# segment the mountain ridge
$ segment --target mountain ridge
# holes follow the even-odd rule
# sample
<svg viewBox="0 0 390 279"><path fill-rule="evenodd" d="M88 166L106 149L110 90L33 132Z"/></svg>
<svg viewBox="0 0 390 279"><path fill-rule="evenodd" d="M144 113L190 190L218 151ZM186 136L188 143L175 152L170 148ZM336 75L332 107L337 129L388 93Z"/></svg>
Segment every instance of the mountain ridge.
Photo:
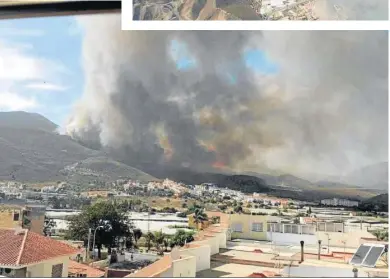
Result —
<svg viewBox="0 0 390 279"><path fill-rule="evenodd" d="M91 144L80 139L74 139L68 136L59 134L55 132L58 126L41 115L22 112L3 113L0 116L0 180L36 181L63 180L76 181L80 183L98 177L104 181L129 175L133 178L147 181L168 178L188 184L198 184L208 182L215 183L221 186L249 193L253 192L276 193L304 198L305 193L318 193L318 197L325 198L335 196L368 197L373 195L354 185L343 184L339 182L325 181L314 182L286 173L272 175L254 172L238 173L213 169L200 172L184 168L155 164L139 164L131 165L127 164L112 152L102 150L101 146L95 144L90 148Z"/></svg>

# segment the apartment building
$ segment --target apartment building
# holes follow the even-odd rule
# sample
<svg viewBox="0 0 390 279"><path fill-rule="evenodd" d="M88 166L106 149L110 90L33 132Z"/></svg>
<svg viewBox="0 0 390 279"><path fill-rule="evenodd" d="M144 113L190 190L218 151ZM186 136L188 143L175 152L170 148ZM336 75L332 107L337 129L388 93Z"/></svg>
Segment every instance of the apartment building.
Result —
<svg viewBox="0 0 390 279"><path fill-rule="evenodd" d="M331 206L337 206L352 207L360 205L358 201L354 201L346 199L342 199L335 198L331 199L325 199L321 200L321 204Z"/></svg>
<svg viewBox="0 0 390 279"><path fill-rule="evenodd" d="M0 231L0 276L13 277L68 277L68 272L70 257L79 254L80 250L63 243L22 228L12 229L2 229Z"/></svg>
<svg viewBox="0 0 390 279"><path fill-rule="evenodd" d="M34 232L39 234L43 234L44 221L45 215L45 206L25 206L9 204L2 204L0 207L0 228L11 228L20 227L28 229Z"/></svg>
<svg viewBox="0 0 390 279"><path fill-rule="evenodd" d="M360 246L360 238L370 237L370 233L364 230L356 231L346 230L343 223L325 222L319 222L303 224L281 223L280 217L275 216L263 215L231 214L229 217L229 227L232 239L245 239L261 241L271 241L277 243L288 245L298 245L302 241L311 245L317 245L319 240L328 245L343 247L342 246L354 248Z"/></svg>

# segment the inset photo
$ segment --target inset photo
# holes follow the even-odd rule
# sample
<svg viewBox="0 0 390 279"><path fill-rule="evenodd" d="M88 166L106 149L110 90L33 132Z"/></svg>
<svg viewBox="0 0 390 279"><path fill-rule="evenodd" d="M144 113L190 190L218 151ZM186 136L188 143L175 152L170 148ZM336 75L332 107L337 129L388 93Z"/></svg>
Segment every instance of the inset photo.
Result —
<svg viewBox="0 0 390 279"><path fill-rule="evenodd" d="M388 0L133 0L133 20L242 20L348 20L388 20Z"/></svg>

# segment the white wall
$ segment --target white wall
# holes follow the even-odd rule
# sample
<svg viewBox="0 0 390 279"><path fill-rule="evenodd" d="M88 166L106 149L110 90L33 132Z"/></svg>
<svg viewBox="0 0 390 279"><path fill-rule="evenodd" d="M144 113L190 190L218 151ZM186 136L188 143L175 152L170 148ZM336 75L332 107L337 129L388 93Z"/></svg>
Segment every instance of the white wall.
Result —
<svg viewBox="0 0 390 279"><path fill-rule="evenodd" d="M173 271L172 273L173 277L196 277L196 258L194 257L186 257L188 258L180 259L176 260L172 262L172 267Z"/></svg>
<svg viewBox="0 0 390 279"><path fill-rule="evenodd" d="M226 248L227 238L227 234L226 232L222 232L218 234L219 242L219 248Z"/></svg>
<svg viewBox="0 0 390 279"><path fill-rule="evenodd" d="M356 231L354 232L342 233L332 232L334 233L316 232L316 234L318 239L322 240L322 245L328 245L328 237L330 238L329 243L330 246L343 247L344 247L344 243L342 242L345 242L345 247L350 248L356 248L360 247L361 237L374 237L371 233L363 231Z"/></svg>
<svg viewBox="0 0 390 279"><path fill-rule="evenodd" d="M52 270L52 266L58 264L63 264L62 278L63 277L64 278L68 277L69 257L60 257L62 258L58 258L35 265L27 267L27 272L31 272L29 277L51 277Z"/></svg>
<svg viewBox="0 0 390 279"><path fill-rule="evenodd" d="M193 256L196 260L196 272L211 268L210 267L210 263L211 259L210 257L211 253L211 249L209 245L205 245L203 246L194 248L190 248L185 250L180 251L180 255L183 257L189 256Z"/></svg>
<svg viewBox="0 0 390 279"><path fill-rule="evenodd" d="M211 255L215 255L215 254L219 253L219 238L217 237L211 237L206 240L210 243L211 252Z"/></svg>
<svg viewBox="0 0 390 279"><path fill-rule="evenodd" d="M300 241L304 241L306 245L307 244L311 244L315 245L319 242L316 235L296 234L285 233L267 232L267 240L272 241L276 243L287 244L296 245L300 245Z"/></svg>
<svg viewBox="0 0 390 279"><path fill-rule="evenodd" d="M42 263L37 265L29 266L27 267L27 271L26 276L31 277L43 277L44 275L44 265ZM51 278L51 273L50 276Z"/></svg>

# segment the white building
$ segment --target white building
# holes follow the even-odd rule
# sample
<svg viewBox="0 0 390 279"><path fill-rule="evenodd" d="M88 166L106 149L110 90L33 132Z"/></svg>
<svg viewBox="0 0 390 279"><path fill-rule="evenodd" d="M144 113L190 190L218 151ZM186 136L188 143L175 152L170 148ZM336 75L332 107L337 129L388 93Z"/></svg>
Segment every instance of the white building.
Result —
<svg viewBox="0 0 390 279"><path fill-rule="evenodd" d="M321 200L321 204L326 205L334 206L338 206L351 207L358 206L359 202L346 199L342 199L335 198L331 199L327 199Z"/></svg>

